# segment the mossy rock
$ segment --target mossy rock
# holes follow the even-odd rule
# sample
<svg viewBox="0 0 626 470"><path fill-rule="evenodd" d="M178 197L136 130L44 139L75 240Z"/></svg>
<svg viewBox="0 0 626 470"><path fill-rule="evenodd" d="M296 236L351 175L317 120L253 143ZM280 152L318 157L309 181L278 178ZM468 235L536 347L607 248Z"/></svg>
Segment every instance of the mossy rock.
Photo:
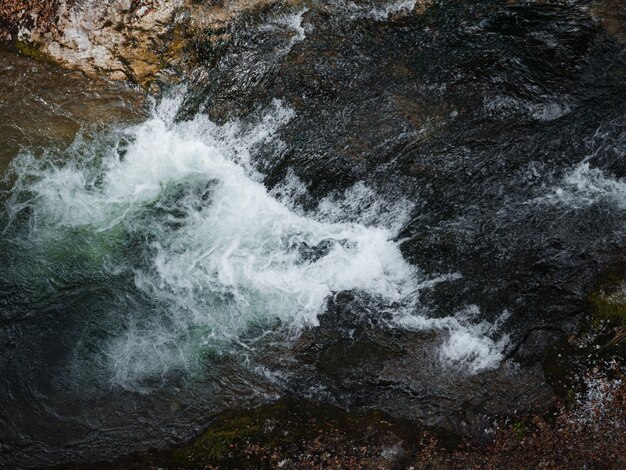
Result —
<svg viewBox="0 0 626 470"><path fill-rule="evenodd" d="M19 40L15 40L14 44L17 51L23 55L37 61L49 63L54 63L46 54L39 49L33 44L28 42Z"/></svg>
<svg viewBox="0 0 626 470"><path fill-rule="evenodd" d="M542 367L547 383L551 385L564 404L569 407L576 405L578 395L586 390L585 374L580 371L593 370L604 370L607 376L612 376L611 364L622 363L626 357L626 274L626 265L620 263L598 279L595 290L586 296L585 315L578 331L565 338L553 348L546 351L542 360Z"/></svg>
<svg viewBox="0 0 626 470"><path fill-rule="evenodd" d="M357 463L359 468L373 468L397 465L405 455L401 443L414 440L406 433L413 434L412 430L376 412L347 412L337 408L312 401L286 398L253 410L228 412L218 416L205 433L190 444L173 451L168 459L175 468L194 468L215 466L221 468L275 468L278 462L290 463L285 468L295 468L301 465L328 466Z"/></svg>
<svg viewBox="0 0 626 470"><path fill-rule="evenodd" d="M591 311L593 318L594 324L598 324L603 321L607 321L621 325L626 325L626 280L620 279L612 279L599 289L588 296L588 300L591 306Z"/></svg>
<svg viewBox="0 0 626 470"><path fill-rule="evenodd" d="M262 425L261 420L254 416L236 416L222 422L220 422L210 428L188 448L178 449L173 454L173 460L180 465L187 465L199 461L208 461L218 462L229 456L228 455L229 450L247 439L254 438L258 438L262 431Z"/></svg>

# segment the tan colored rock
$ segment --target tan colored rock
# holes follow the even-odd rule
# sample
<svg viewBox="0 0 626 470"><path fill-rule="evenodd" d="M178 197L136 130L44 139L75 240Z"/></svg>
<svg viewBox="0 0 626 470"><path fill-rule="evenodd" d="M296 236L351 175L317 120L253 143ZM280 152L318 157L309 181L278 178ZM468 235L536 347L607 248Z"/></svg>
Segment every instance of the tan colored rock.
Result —
<svg viewBox="0 0 626 470"><path fill-rule="evenodd" d="M90 75L103 75L112 79L125 78L144 84L153 79L161 66L158 52L165 47L165 37L173 24L175 12L182 4L182 0L145 0L138 2L127 0L86 0L70 4L63 0L58 7L56 27L42 33L37 29L20 29L17 39L37 44L48 57L65 67L79 69Z"/></svg>
<svg viewBox="0 0 626 470"><path fill-rule="evenodd" d="M243 13L277 2L277 0L225 0L215 7L214 2L196 3L191 0L6 0L0 7L0 40L14 39L18 44L18 49L33 56L43 56L67 68L80 70L89 75L103 77L115 80L131 80L144 85L154 80L165 67L184 67L186 59L184 52L186 40L190 33L219 29Z"/></svg>

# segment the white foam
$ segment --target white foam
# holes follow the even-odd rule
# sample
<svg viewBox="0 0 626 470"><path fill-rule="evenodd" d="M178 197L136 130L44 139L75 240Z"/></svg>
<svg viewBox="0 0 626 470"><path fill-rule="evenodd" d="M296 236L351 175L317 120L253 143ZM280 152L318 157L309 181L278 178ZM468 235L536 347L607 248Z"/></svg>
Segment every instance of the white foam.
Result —
<svg viewBox="0 0 626 470"><path fill-rule="evenodd" d="M416 0L397 0L386 5L382 7L377 7L370 11L370 16L375 19L380 20L384 20L388 19L391 15L399 13L405 11L409 12L414 9L416 4Z"/></svg>
<svg viewBox="0 0 626 470"><path fill-rule="evenodd" d="M600 202L607 202L615 204L620 209L626 209L626 181L606 175L604 171L598 168L591 168L589 162L584 161L564 176L559 185L546 195L534 201L539 202L563 205L570 208L577 209L585 208Z"/></svg>
<svg viewBox="0 0 626 470"><path fill-rule="evenodd" d="M417 272L405 262L388 229L365 226L357 223L326 223L297 214L268 194L249 167L250 151L271 139L277 128L289 120L293 113L278 103L256 127L244 130L237 122L221 127L202 117L180 124L173 123L177 100L166 100L152 119L125 132L130 143L123 158L111 147L94 172L94 163L31 171L38 174L38 180L29 186L40 235L45 236L49 227L89 227L96 232L107 233L121 226L132 232L149 231L150 245L139 247L150 258L147 266L129 266L135 273L135 286L166 308L161 317L132 322L126 334L112 343L108 351L119 384L146 374L163 373L174 366L188 367L199 339L203 344L233 340L254 327L269 328L277 322L293 330L317 323L317 317L331 292L358 289L378 295L391 302L402 302L407 296ZM167 214L156 220L150 215L155 206ZM171 201L166 195L181 192Z"/></svg>
<svg viewBox="0 0 626 470"><path fill-rule="evenodd" d="M174 119L183 94L162 101L150 119L100 143L77 142L79 157L56 167L53 160L38 160L26 155L15 163L19 175L12 207L15 213L29 206L31 213L32 236L51 246L62 243L64 231L86 230L107 240L107 248L126 245L128 239L140 240L132 252L109 257L122 265L104 266L110 273L132 272L136 288L154 302L154 312L127 312L125 333L103 346L110 362L113 383L131 387L146 377L160 377L175 369L191 369L203 363L202 355L209 350L219 354L234 343L246 348L246 339L279 328L295 334L304 327L318 324L317 316L323 311L328 297L335 292L349 290L364 292L393 307L397 327L445 329L451 334L442 348L442 360L468 364L468 370L475 371L494 366L501 358L502 343L493 339L495 325L460 320L460 316L443 319L429 319L415 314L420 289L459 278L451 275L425 281L404 259L395 240L397 226L383 221L400 217L397 209L387 209L363 183L323 201L317 213L305 214L292 209L288 193L299 190L295 179L279 200L267 191L249 162L258 147L276 144L276 131L293 117L293 112L277 101L255 127L235 122L220 126L199 115L191 121L176 123ZM18 203L19 194L30 194L30 200ZM121 140L128 142L123 153Z"/></svg>
<svg viewBox="0 0 626 470"><path fill-rule="evenodd" d="M394 232L399 231L408 221L415 204L404 197L393 197L393 199L382 196L361 182L357 182L341 194L334 194L321 200L316 211L317 216L323 220L331 222L353 220L368 226L384 226Z"/></svg>
<svg viewBox="0 0 626 470"><path fill-rule="evenodd" d="M277 51L279 56L283 56L291 51L295 44L303 41L306 37L306 30L303 24L303 16L310 10L307 8L302 8L292 13L276 17L271 19L266 23L261 26L261 30L282 30L286 29L291 32L291 36L287 45Z"/></svg>
<svg viewBox="0 0 626 470"><path fill-rule="evenodd" d="M508 335L501 333L500 328L510 315L506 310L495 322L479 321L480 311L477 306L472 305L450 317L438 318L431 318L416 316L402 316L397 319L398 323L406 328L447 330L448 334L440 347L440 357L443 361L474 373L493 368L498 366L504 358L504 351L510 340Z"/></svg>
<svg viewBox="0 0 626 470"><path fill-rule="evenodd" d="M380 194L369 187L363 182L358 182L343 191L332 193L321 199L314 210L307 212L303 211L298 202L308 191L307 185L298 178L290 168L282 182L272 189L271 195L290 207L295 212L312 217L320 221L332 223L347 222L353 222L368 226L384 227L394 233L398 232L409 220L416 203L402 196L395 195L385 196Z"/></svg>
<svg viewBox="0 0 626 470"><path fill-rule="evenodd" d="M353 19L370 18L379 21L384 21L388 19L393 15L405 12L411 12L416 7L417 0L396 0L389 2L374 2L374 6L366 4L357 4L351 1L347 2L339 1L335 2L336 6L347 11L350 18Z"/></svg>

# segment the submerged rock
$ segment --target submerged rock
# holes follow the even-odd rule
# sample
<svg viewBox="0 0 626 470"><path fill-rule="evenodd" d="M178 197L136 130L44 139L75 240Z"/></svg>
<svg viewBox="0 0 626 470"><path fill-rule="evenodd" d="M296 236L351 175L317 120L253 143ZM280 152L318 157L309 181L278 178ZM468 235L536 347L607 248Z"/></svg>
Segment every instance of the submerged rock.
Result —
<svg viewBox="0 0 626 470"><path fill-rule="evenodd" d="M4 172L6 166L26 147L37 153L49 151L53 148L62 148L71 145L79 131L89 135L88 127L92 133L114 123L139 121L145 119L145 94L136 87L130 87L123 83L89 79L77 72L63 70L46 63L40 63L13 53L0 51L0 143L0 173Z"/></svg>

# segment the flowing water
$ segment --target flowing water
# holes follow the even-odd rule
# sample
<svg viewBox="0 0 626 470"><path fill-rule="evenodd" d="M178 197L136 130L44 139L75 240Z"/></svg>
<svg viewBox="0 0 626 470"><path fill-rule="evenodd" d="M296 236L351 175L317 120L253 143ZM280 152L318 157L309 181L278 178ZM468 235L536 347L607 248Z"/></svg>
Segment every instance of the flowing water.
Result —
<svg viewBox="0 0 626 470"><path fill-rule="evenodd" d="M235 40L182 85L142 104L136 91L86 79L4 53L0 57L2 209L0 223L0 464L31 467L73 460L92 461L180 441L196 434L211 415L225 409L250 406L290 393L346 406L373 407L416 422L459 431L480 421L485 413L506 411L549 396L537 363L544 350L574 328L595 275L623 261L626 133L623 45L600 29L585 10L548 7L452 7L444 2L425 17L412 12L415 1L384 4L329 2L269 11L238 26ZM568 19L568 26L559 30L553 19Z"/></svg>

